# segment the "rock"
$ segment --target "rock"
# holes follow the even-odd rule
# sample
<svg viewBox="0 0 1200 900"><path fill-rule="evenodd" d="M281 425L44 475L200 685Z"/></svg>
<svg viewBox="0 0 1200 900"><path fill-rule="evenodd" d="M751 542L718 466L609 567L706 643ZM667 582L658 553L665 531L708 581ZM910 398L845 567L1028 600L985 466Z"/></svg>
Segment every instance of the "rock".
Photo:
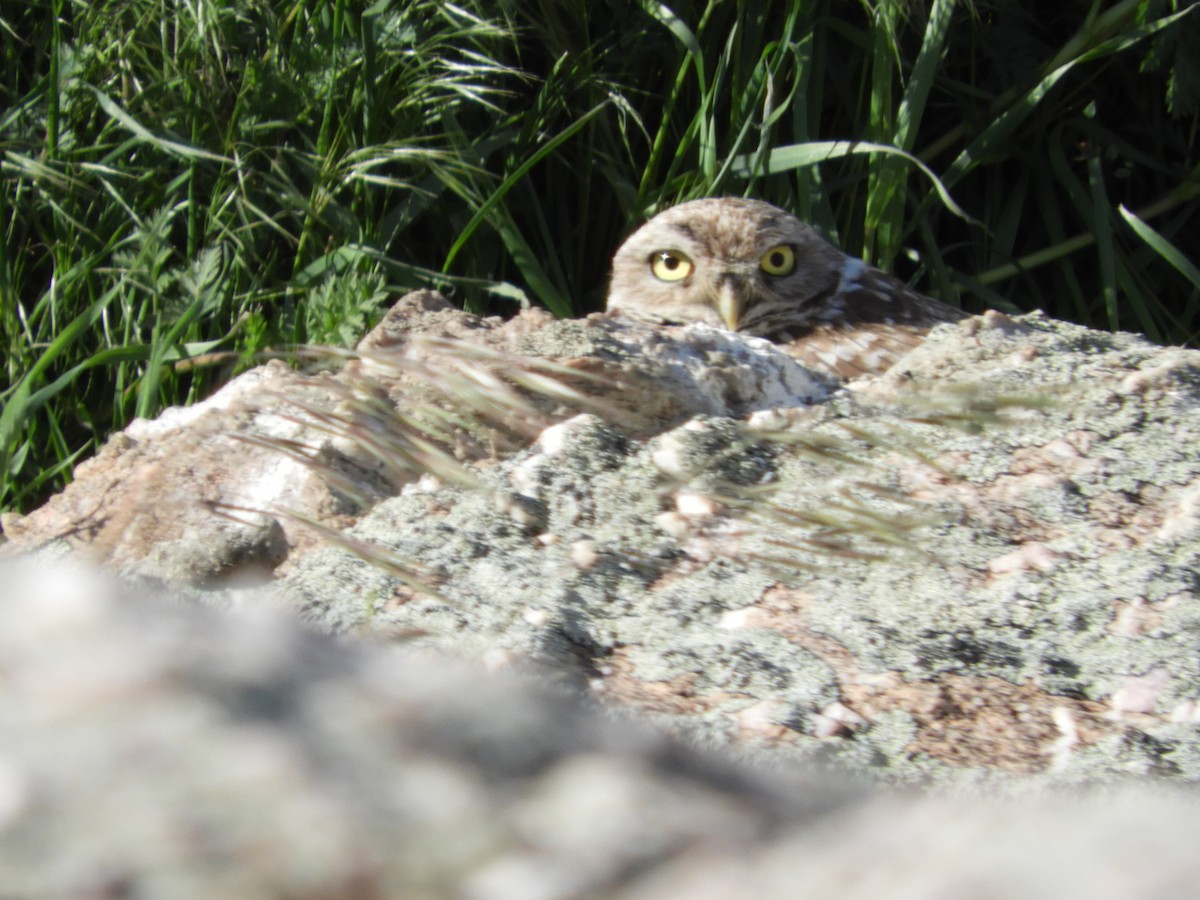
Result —
<svg viewBox="0 0 1200 900"><path fill-rule="evenodd" d="M266 583L292 548L304 545L304 536L270 512L277 507L293 508L321 519L347 512L347 506L312 467L264 442L310 441L313 429L298 419L297 402L334 407L338 395L322 385L323 377L302 377L277 361L241 375L206 401L192 408L166 410L156 421L135 420L125 431L112 437L96 457L79 465L68 488L28 516L5 518L6 555L39 550L47 556L79 551L95 562L109 565L127 575L211 589Z"/></svg>
<svg viewBox="0 0 1200 900"><path fill-rule="evenodd" d="M505 667L516 661L617 708L638 710L703 743L778 761L824 762L891 782L1021 788L1150 777L1192 783L1200 772L1196 571L1200 570L1200 354L1030 316L1014 319L992 314L941 327L885 375L840 386L812 378L770 343L704 328L653 328L603 316L564 322L530 310L507 322L466 316L427 291L403 300L339 371L299 374L276 365L225 388L235 399L190 412L191 423L119 438L60 498L7 528L10 554L66 545L83 548L126 573L227 598L229 579L253 567L307 623L336 635L373 635Z"/></svg>
<svg viewBox="0 0 1200 900"><path fill-rule="evenodd" d="M1200 875L1193 834L1194 802L1187 797L1131 786L1089 798L1064 795L1011 801L864 792L819 773L736 765L538 684L519 672L484 672L373 641L341 642L305 631L264 596L242 611L215 610L78 573L67 567L23 569L9 564L0 570L6 592L0 607L0 656L6 687L0 695L0 883L8 897L334 898L355 897L570 898L873 898L888 896L1167 900L1188 894Z"/></svg>
<svg viewBox="0 0 1200 900"><path fill-rule="evenodd" d="M629 875L708 848L730 855L766 839L792 820L815 824L848 801L850 792L782 775L774 784L688 750L653 732L581 708L572 699L512 674L504 677L429 659L404 658L379 643L348 647L306 632L266 602L237 615L150 596L61 567L52 571L4 567L5 596L0 608L0 653L6 685L0 701L0 880L8 897L150 896L179 898L372 897L562 897L629 888Z"/></svg>
<svg viewBox="0 0 1200 900"><path fill-rule="evenodd" d="M765 748L774 756L827 760L904 782L1083 782L1149 774L1191 781L1200 775L1195 686L1200 680L1193 636L1200 615L1194 574L1200 567L1194 499L1200 482L1200 353L1158 348L1132 336L1103 334L1033 316L1016 322L992 317L944 328L884 377L855 383L819 402L746 420L699 416L647 438L633 440L617 423L586 413L555 426L529 449L488 468L485 489L411 488L377 506L351 533L382 553L430 567L436 593L420 593L338 548L311 554L280 585L307 619L332 632L382 631L455 652L529 659L616 705L654 713L707 743ZM541 511L532 524L513 516L503 500L514 495Z"/></svg>
<svg viewBox="0 0 1200 900"><path fill-rule="evenodd" d="M30 515L5 517L6 554L81 550L94 562L114 567L125 575L213 591L268 581L350 522L354 515L430 471L450 478L469 477L449 458L412 445L413 432L401 428L394 410L419 411L428 430L444 425L431 414L446 406L465 407L485 436L458 429L452 436L456 457L479 459L501 447L522 446L542 429L586 405L640 433L652 433L695 414L737 415L784 402L807 402L828 395L830 388L768 342L703 328L661 330L600 317L591 321L556 321L543 310L526 310L512 320L482 319L455 310L437 293L423 290L404 297L360 344L356 355L336 372L327 366L347 358L316 353L317 370L301 374L276 361L243 374L203 403L167 411L154 421L137 420L77 469L72 485ZM502 400L526 403L509 408L496 403L498 386L514 376L533 389L523 398L511 390ZM417 441L429 440L429 430L416 432Z"/></svg>

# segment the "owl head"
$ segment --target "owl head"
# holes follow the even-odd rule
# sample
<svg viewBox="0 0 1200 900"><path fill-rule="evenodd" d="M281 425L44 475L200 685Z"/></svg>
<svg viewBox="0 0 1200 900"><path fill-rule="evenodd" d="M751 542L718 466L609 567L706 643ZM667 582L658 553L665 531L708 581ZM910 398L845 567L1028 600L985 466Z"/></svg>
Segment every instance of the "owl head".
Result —
<svg viewBox="0 0 1200 900"><path fill-rule="evenodd" d="M661 323L700 322L764 337L784 327L802 323L807 306L817 311L843 281L848 257L819 236L810 226L771 204L736 197L690 201L660 212L631 235L615 254L606 308L635 319Z"/></svg>

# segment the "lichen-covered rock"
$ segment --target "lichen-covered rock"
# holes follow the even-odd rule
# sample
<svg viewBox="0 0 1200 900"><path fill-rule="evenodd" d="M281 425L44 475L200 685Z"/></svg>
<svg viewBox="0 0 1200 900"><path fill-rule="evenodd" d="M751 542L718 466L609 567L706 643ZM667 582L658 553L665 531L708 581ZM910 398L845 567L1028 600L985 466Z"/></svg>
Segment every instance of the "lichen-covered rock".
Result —
<svg viewBox="0 0 1200 900"><path fill-rule="evenodd" d="M506 322L467 316L427 291L402 300L340 371L300 374L276 366L245 376L184 422L137 426L43 510L7 525L9 552L70 543L126 572L227 597L227 582L249 567L274 577L279 594L309 622L335 634L374 634L498 665L522 660L613 705L647 712L702 740L784 759L819 759L900 782L1070 783L1149 775L1190 782L1200 777L1200 664L1193 639L1200 621L1200 354L1030 316L1015 321L995 313L942 327L885 375L840 386L812 378L770 343L704 328L657 328L603 316L566 323L532 310Z"/></svg>
<svg viewBox="0 0 1200 900"><path fill-rule="evenodd" d="M1200 353L1158 348L1132 336L1102 334L1035 316L1016 322L994 315L936 331L927 343L884 377L851 385L825 400L743 418L700 416L643 439L596 415L581 415L548 429L530 449L487 468L482 489L419 483L375 508L349 533L391 558L425 566L433 592L421 592L339 548L308 556L281 586L309 619L332 631L383 631L415 642L490 659L531 659L611 702L656 713L709 742L768 747L777 755L829 759L888 778L961 783L984 779L1071 782L1150 774L1193 780L1200 778L1200 660L1193 641L1200 618L1197 492L1200 488Z"/></svg>
<svg viewBox="0 0 1200 900"><path fill-rule="evenodd" d="M701 327L662 330L602 317L587 321L555 321L546 311L526 310L509 321L465 315L433 291L419 291L402 298L352 355L311 352L318 369L304 374L275 361L243 374L209 399L190 408L169 410L153 421L137 420L79 468L67 489L28 516L5 515L3 556L77 551L124 574L212 592L266 582L351 521L354 515L430 471L466 478L453 459L431 446L443 438L458 459L477 459L527 442L528 436L587 405L643 436L699 413L738 416L770 406L812 402L832 389L770 343ZM406 432L400 418L416 412ZM336 372L328 364L350 360Z"/></svg>
<svg viewBox="0 0 1200 900"><path fill-rule="evenodd" d="M5 516L3 555L11 556L37 551L48 558L76 551L129 576L215 589L266 583L292 548L305 545L305 535L271 512L280 508L297 509L315 518L336 520L350 509L312 466L279 450L287 441L303 445L314 432L302 419L296 403L335 408L339 397L320 376L304 377L275 361L240 376L201 405L166 411L155 421L137 420L110 440L97 456L79 465L69 488L26 517Z"/></svg>

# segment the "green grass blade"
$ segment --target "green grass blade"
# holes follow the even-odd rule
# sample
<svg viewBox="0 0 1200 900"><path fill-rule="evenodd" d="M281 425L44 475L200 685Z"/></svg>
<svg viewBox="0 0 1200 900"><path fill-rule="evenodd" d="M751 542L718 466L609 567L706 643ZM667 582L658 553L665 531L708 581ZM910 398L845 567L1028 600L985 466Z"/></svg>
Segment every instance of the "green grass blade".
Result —
<svg viewBox="0 0 1200 900"><path fill-rule="evenodd" d="M892 68L898 55L899 21L897 8L889 5L877 6L872 68L872 129L875 137L907 152L913 149L949 30L954 6L953 0L936 0L929 14L920 50L897 107L893 110ZM871 156L864 230L864 259L889 270L901 249L904 232L905 198L909 171L899 160L887 155Z"/></svg>
<svg viewBox="0 0 1200 900"><path fill-rule="evenodd" d="M1189 259L1175 246L1136 214L1122 204L1118 206L1118 213L1140 239L1188 280L1196 290L1200 290L1200 268Z"/></svg>
<svg viewBox="0 0 1200 900"><path fill-rule="evenodd" d="M869 113L865 138L873 143L894 142L896 110L894 86L897 75L899 52L897 44L900 19L900 11L896 5L884 3L871 7L870 48L867 59L869 63ZM903 213L901 189L907 173L896 159L887 154L872 154L867 159L868 171L866 205L863 227L862 257L868 262L888 267L898 246L898 237Z"/></svg>
<svg viewBox="0 0 1200 900"><path fill-rule="evenodd" d="M455 258L483 222L488 220L497 206L514 186L519 182L538 164L578 133L608 105L601 103L586 112L552 138L544 143L515 169L504 180L484 201L460 233L448 252L443 264L443 269L449 269Z"/></svg>
<svg viewBox="0 0 1200 900"><path fill-rule="evenodd" d="M708 96L705 65L703 50L694 32L665 4L651 0L642 0L641 6L643 10L666 27L685 49L686 57L676 65L673 83L662 104L659 125L654 137L648 158L643 167L637 191L635 205L641 212L653 180L660 177L662 183L670 183L670 174L659 176L663 157L669 153L674 164L680 160L682 147L690 145L698 126L698 116L694 115L688 124L683 139L674 147L668 146L673 129L675 108L686 84L689 69L694 70L699 95ZM710 0L701 18L701 26L706 22L715 8L716 0Z"/></svg>
<svg viewBox="0 0 1200 900"><path fill-rule="evenodd" d="M964 149L944 173L943 179L947 187L953 187L963 177L991 155L1002 151L1003 145L1011 140L1015 131L1041 104L1044 99L1063 77L1078 65L1120 53L1146 38L1162 32L1199 7L1194 5L1173 14L1132 29L1064 62L1048 74L1011 106L1005 110Z"/></svg>
<svg viewBox="0 0 1200 900"><path fill-rule="evenodd" d="M777 148L769 154L764 164L765 171L775 173L792 169L815 166L821 163L859 154L878 154L893 155L905 160L926 175L945 207L955 215L973 224L982 224L970 216L954 201L942 179L917 157L896 147L868 142L828 141L813 141L802 144L795 144ZM755 161L751 156L740 156L733 162L733 171L741 177L751 177L750 165Z"/></svg>
<svg viewBox="0 0 1200 900"><path fill-rule="evenodd" d="M233 160L183 143L166 139L154 134L130 115L98 88L88 87L105 113L131 133L139 140L178 158L190 160L202 159L225 164L232 164Z"/></svg>
<svg viewBox="0 0 1200 900"><path fill-rule="evenodd" d="M339 277L351 272L364 260L377 265L406 289L421 286L437 286L446 285L480 289L500 297L517 302L523 308L529 308L531 304L528 295L517 286L506 282L452 275L404 262L391 257L379 249L359 244L349 244L335 249L313 261L296 275L293 286L302 290L312 289L327 278Z"/></svg>
<svg viewBox="0 0 1200 900"><path fill-rule="evenodd" d="M930 95L937 81L938 67L944 54L956 4L955 0L934 0L922 39L921 47L906 84L904 94L896 114L896 125L893 140L896 146L909 152L913 149Z"/></svg>
<svg viewBox="0 0 1200 900"><path fill-rule="evenodd" d="M88 334L117 294L117 289L113 288L89 305L86 310L65 326L39 355L34 363L3 396L3 408L0 412L0 472L7 476L13 450L20 442L18 437L24 424L50 397L40 392L35 397L35 388L59 358L67 355L71 348ZM64 389L84 370L75 365L67 374L71 377L57 380L60 390Z"/></svg>

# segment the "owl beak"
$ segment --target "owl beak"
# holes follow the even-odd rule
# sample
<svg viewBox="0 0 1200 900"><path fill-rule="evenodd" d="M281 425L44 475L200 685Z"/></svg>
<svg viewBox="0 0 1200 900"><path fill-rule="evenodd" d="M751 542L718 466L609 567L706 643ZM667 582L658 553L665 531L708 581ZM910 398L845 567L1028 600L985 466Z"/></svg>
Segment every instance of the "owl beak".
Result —
<svg viewBox="0 0 1200 900"><path fill-rule="evenodd" d="M717 287L715 306L726 328L736 332L745 310L745 303L742 292L738 290L738 285L731 279L723 279Z"/></svg>

